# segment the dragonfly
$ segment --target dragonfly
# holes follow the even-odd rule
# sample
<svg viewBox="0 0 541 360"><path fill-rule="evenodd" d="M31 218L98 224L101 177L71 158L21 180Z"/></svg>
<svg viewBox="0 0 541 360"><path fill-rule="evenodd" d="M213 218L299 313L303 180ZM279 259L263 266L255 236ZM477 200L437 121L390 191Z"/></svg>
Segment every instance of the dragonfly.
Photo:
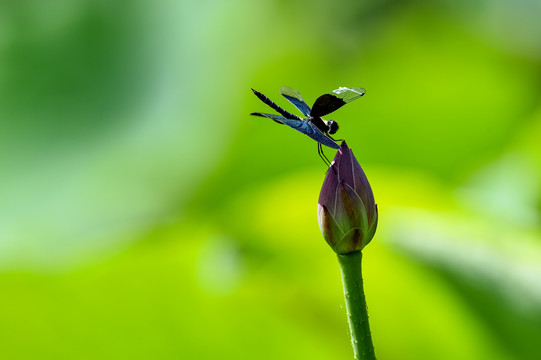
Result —
<svg viewBox="0 0 541 360"><path fill-rule="evenodd" d="M363 88L357 87L341 87L319 97L315 101L311 109L306 103L298 91L288 87L282 87L280 90L281 94L299 110L306 118L302 118L283 109L259 91L252 89L255 95L264 103L279 113L280 115L271 114L256 112L249 114L271 119L277 123L286 125L310 137L318 143L318 154L328 166L330 162L323 152L323 145L335 149L339 149L340 145L330 136L336 133L339 127L337 122L333 120L324 120L322 117L332 113L346 104L363 96L366 92Z"/></svg>

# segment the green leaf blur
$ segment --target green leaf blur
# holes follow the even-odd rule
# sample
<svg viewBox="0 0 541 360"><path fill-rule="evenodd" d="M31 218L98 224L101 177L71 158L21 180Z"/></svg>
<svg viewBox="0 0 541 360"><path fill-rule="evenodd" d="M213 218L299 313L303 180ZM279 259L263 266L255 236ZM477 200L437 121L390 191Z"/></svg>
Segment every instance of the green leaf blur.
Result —
<svg viewBox="0 0 541 360"><path fill-rule="evenodd" d="M541 41L541 2L519 1L306 1L96 1L0 1L0 328L0 359L352 359L337 260L319 232L316 214L318 194L326 172L313 140L267 119L250 117L249 112L270 110L251 93L253 87L293 112L278 90L283 86L295 87L311 105L317 96L341 86L362 86L367 95L330 115L341 125L337 137L348 141L371 183L379 211L378 232L363 256L365 288L376 354L379 359L541 359L541 146Z"/></svg>

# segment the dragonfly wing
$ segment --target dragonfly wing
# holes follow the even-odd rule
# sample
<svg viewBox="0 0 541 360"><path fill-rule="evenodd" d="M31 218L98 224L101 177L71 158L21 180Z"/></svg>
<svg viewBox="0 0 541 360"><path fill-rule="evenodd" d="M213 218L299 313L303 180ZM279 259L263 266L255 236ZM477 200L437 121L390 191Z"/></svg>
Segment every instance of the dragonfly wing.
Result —
<svg viewBox="0 0 541 360"><path fill-rule="evenodd" d="M300 132L310 137L316 141L326 146L330 147L334 149L339 149L340 147L336 142L327 136L323 133L312 123L308 121L298 120L284 119L283 123Z"/></svg>
<svg viewBox="0 0 541 360"><path fill-rule="evenodd" d="M310 107L306 104L300 93L296 90L288 87L282 87L280 90L281 94L288 100L303 114L308 117L310 117L310 113L311 111Z"/></svg>
<svg viewBox="0 0 541 360"><path fill-rule="evenodd" d="M316 99L311 111L310 115L313 117L321 117L331 113L348 103L359 98L364 95L366 91L362 88L357 87L351 88L341 87L337 89L332 91L331 93L325 94Z"/></svg>
<svg viewBox="0 0 541 360"><path fill-rule="evenodd" d="M250 114L251 115L269 118L280 124L285 124L284 121L287 120L286 118L280 115L261 113L255 112ZM299 120L289 120L291 121L301 121Z"/></svg>

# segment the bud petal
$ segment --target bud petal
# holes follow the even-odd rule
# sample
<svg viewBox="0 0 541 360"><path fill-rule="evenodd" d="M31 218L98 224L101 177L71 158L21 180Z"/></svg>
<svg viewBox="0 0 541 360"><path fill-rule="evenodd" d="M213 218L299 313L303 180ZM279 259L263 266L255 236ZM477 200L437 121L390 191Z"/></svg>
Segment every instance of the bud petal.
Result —
<svg viewBox="0 0 541 360"><path fill-rule="evenodd" d="M345 254L359 250L364 247L363 241L364 237L362 229L358 228L353 228L344 235L338 242L333 249L338 254Z"/></svg>
<svg viewBox="0 0 541 360"><path fill-rule="evenodd" d="M347 222L350 227L355 226L361 228L367 228L367 216L365 208L363 203L360 197L357 193L351 186L346 183L342 181L339 187L340 189L340 201L336 211L338 217L341 212L342 208L347 216Z"/></svg>
<svg viewBox="0 0 541 360"><path fill-rule="evenodd" d="M318 220L321 231L327 243L333 248L338 241L344 236L344 232L338 224L333 216L326 206L319 204L318 207Z"/></svg>
<svg viewBox="0 0 541 360"><path fill-rule="evenodd" d="M378 219L378 214L377 205L375 205L374 218L373 218L369 229L366 235L367 242L363 244L363 247L367 245L372 239L374 236L377 229Z"/></svg>

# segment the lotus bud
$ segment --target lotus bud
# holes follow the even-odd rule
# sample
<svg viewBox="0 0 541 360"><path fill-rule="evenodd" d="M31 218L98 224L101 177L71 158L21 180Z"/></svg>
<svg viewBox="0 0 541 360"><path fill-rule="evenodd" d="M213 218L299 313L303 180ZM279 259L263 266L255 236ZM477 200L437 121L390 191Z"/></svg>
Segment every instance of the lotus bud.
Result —
<svg viewBox="0 0 541 360"><path fill-rule="evenodd" d="M360 165L344 140L330 166L322 186L318 203L318 220L321 231L326 241L337 254L346 254L361 250L369 243L375 234L378 218L377 206L375 203L373 193L369 183Z"/></svg>

